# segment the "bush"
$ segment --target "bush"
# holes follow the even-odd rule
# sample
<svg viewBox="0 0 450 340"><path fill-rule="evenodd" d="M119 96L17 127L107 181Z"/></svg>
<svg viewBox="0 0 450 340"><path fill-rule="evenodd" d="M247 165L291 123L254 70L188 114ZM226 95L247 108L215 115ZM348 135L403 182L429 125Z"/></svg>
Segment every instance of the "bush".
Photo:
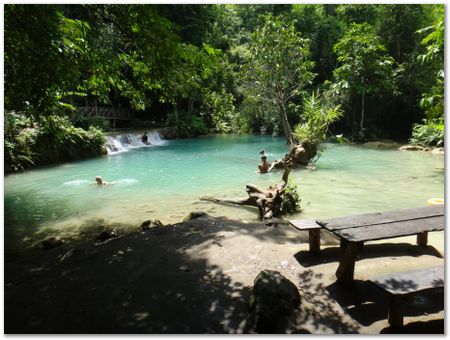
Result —
<svg viewBox="0 0 450 340"><path fill-rule="evenodd" d="M414 124L413 127L412 136L409 141L410 144L415 145L427 146L440 147L444 145L444 125L439 122L440 121L435 122L431 121L428 122L424 120L422 124Z"/></svg>
<svg viewBox="0 0 450 340"><path fill-rule="evenodd" d="M36 132L32 127L32 123L30 119L24 115L13 112L5 112L4 135L4 150L5 172L8 172L22 170L26 167L34 165L34 155L29 146L35 143L34 139Z"/></svg>
<svg viewBox="0 0 450 340"><path fill-rule="evenodd" d="M296 125L293 132L296 139L301 142L305 141L313 144L317 144L326 139L326 134L330 125L341 117L343 113L339 106L327 106L321 102L321 98L313 94L311 96L307 96L304 100L301 121L298 125Z"/></svg>
<svg viewBox="0 0 450 340"><path fill-rule="evenodd" d="M92 126L104 131L106 130L110 130L112 127L112 121L110 120L105 119L96 117L77 117L77 118L73 123L74 126L80 128L87 130Z"/></svg>
<svg viewBox="0 0 450 340"><path fill-rule="evenodd" d="M298 211L300 207L300 198L297 190L297 186L295 185L288 184L285 188L284 192L282 196L281 209L282 214L289 214L294 213Z"/></svg>
<svg viewBox="0 0 450 340"><path fill-rule="evenodd" d="M196 116L192 116L188 117L188 115L184 113L183 114L177 113L169 113L168 117L166 122L168 126L174 126L177 130L177 134L179 138L193 137L206 134L208 133L208 129L202 117Z"/></svg>
<svg viewBox="0 0 450 340"><path fill-rule="evenodd" d="M204 95L204 101L202 105L202 111L208 116L209 116L216 131L216 132L227 133L232 132L230 131L239 129L233 124L235 120L235 113L234 98L232 94L226 92L225 89L220 89L222 90L218 92L214 91L207 91Z"/></svg>
<svg viewBox="0 0 450 340"><path fill-rule="evenodd" d="M21 170L34 165L40 165L73 160L96 156L105 153L104 147L105 139L102 132L94 127L90 127L87 131L73 126L67 118L53 115L46 117L40 119L39 123L34 125L23 115L12 113L5 113L5 142L4 146L5 154L5 171L8 172Z"/></svg>
<svg viewBox="0 0 450 340"><path fill-rule="evenodd" d="M91 126L87 131L83 129L74 127L67 118L52 115L41 119L40 124L39 132L37 136L36 143L33 148L38 156L39 163L44 164L65 161L80 159L99 155L104 153L103 148L105 140L102 132L96 128Z"/></svg>

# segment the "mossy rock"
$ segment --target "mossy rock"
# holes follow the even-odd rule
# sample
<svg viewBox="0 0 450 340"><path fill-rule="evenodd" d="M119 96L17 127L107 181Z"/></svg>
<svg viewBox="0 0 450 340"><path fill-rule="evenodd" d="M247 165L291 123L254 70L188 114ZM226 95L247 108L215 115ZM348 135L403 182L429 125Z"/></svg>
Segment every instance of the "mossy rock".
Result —
<svg viewBox="0 0 450 340"><path fill-rule="evenodd" d="M299 292L296 286L279 272L270 270L262 270L255 279L255 283L249 298L249 318L247 324L247 330L265 334L272 333L280 333L284 332L283 328L287 320L299 307L301 300Z"/></svg>

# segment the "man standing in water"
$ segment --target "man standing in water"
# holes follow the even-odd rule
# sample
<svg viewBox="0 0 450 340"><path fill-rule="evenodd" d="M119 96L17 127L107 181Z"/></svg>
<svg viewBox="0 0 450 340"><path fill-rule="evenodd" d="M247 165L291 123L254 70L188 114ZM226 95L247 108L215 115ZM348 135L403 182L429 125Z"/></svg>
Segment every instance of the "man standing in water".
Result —
<svg viewBox="0 0 450 340"><path fill-rule="evenodd" d="M259 171L257 173L263 174L268 172L268 171L270 167L270 163L268 161L267 163L267 158L264 153L263 155L262 153L261 159L262 163L258 165Z"/></svg>
<svg viewBox="0 0 450 340"><path fill-rule="evenodd" d="M148 144L148 136L146 131L145 130L144 134L141 139L144 144Z"/></svg>

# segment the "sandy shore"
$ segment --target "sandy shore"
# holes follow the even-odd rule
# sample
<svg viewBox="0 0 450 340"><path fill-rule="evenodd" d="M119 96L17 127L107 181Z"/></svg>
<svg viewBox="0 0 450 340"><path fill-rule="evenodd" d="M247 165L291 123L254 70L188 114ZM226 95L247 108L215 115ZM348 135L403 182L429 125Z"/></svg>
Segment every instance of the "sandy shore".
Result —
<svg viewBox="0 0 450 340"><path fill-rule="evenodd" d="M365 280L376 274L430 267L444 263L444 232L430 233L428 247L415 246L415 236L368 243L356 264L354 289L347 289L334 282L339 256L338 242L333 236L322 233L322 251L320 256L309 255L307 233L284 225L269 227L261 223L245 223L224 218L214 218L205 216L172 226L127 234L98 245L92 240L71 241L51 250L36 248L17 253L5 252L5 333L243 333L245 327L249 293L255 278L262 269L278 270L297 286L303 297L296 321L285 330L289 333L301 330L316 334L351 333L374 334L389 331L387 320L388 299L370 286ZM442 328L444 315L442 298L432 296L420 300L405 318L405 323L412 329L432 332Z"/></svg>

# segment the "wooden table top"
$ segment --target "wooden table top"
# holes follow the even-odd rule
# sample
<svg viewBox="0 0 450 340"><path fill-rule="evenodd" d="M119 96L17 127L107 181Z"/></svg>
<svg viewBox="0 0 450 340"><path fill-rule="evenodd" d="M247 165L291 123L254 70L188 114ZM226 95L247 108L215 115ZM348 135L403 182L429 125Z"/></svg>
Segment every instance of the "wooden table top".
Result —
<svg viewBox="0 0 450 340"><path fill-rule="evenodd" d="M356 215L324 220L318 220L317 223L338 236L350 242L359 242L406 236L412 235L425 232L444 230L445 225L444 210L444 205L439 205L435 206L428 206L416 208L402 209L380 213L375 213Z"/></svg>

